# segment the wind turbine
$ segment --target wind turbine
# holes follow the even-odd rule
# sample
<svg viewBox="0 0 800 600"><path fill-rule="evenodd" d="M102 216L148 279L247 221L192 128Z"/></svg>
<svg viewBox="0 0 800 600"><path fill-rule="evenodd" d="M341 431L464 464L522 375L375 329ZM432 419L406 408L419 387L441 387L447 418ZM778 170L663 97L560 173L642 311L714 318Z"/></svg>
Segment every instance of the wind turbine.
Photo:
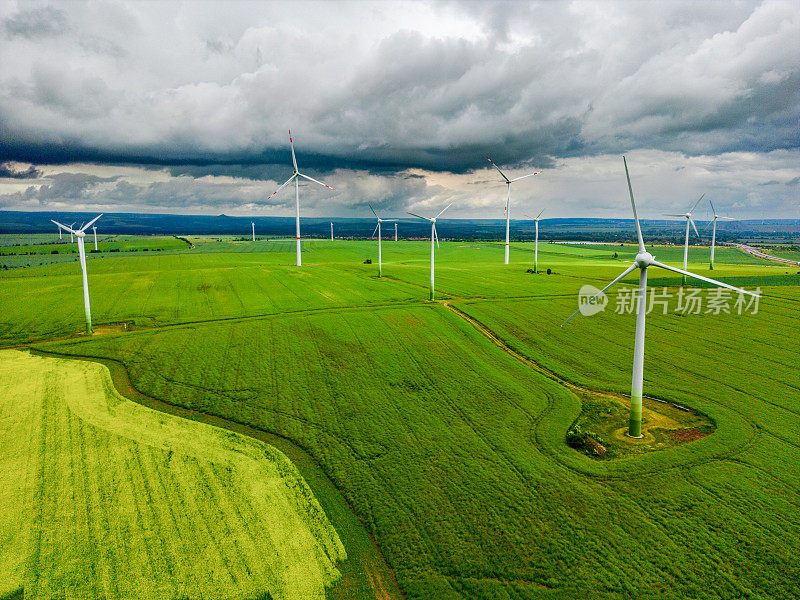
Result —
<svg viewBox="0 0 800 600"><path fill-rule="evenodd" d="M376 230L378 234L378 245L379 277L381 277L382 270L381 243L381 222L395 222L396 224L397 219L382 219L378 217L370 203L368 205L375 216L377 220L377 224L375 229L373 232L372 237L374 237Z"/></svg>
<svg viewBox="0 0 800 600"><path fill-rule="evenodd" d="M251 222L252 230L252 241L255 242L255 241L254 222Z"/></svg>
<svg viewBox="0 0 800 600"><path fill-rule="evenodd" d="M290 183L294 180L296 191L296 239L297 267L301 266L300 218L299 199L299 178L301 177L335 191L333 187L299 172L298 168L290 130L289 131L289 136L294 170L292 176L271 195L266 199L268 200L274 196Z"/></svg>
<svg viewBox="0 0 800 600"><path fill-rule="evenodd" d="M695 203L689 211L683 214L666 214L663 216L685 217L687 221L686 223L685 244L684 253L683 268L684 272L687 268L689 236L689 228L690 224L699 238L700 236L694 222L692 219L692 213L704 196L704 193ZM684 275L682 279L682 284L686 284L686 276Z"/></svg>
<svg viewBox="0 0 800 600"><path fill-rule="evenodd" d="M646 249L644 244L625 158L623 157L631 204L636 227L638 242L638 251L633 264L603 289L588 300L591 305L597 298L637 268L640 269L638 299L636 304L637 312L631 392L631 407L629 421L628 436L635 438L641 438L644 348L647 289L647 268L653 266L694 278L742 293L758 297L758 294L741 289L713 279L708 278L658 262ZM578 314L580 309L563 322L562 326Z"/></svg>
<svg viewBox="0 0 800 600"><path fill-rule="evenodd" d="M713 214L713 229L711 250L710 261L710 270L713 270L714 260L715 241L717 224L717 219L728 220L730 221L737 220L732 218L719 216L716 212L713 206L713 204L709 199L709 203L711 206Z"/></svg>
<svg viewBox="0 0 800 600"><path fill-rule="evenodd" d="M489 161L504 179L507 186L507 200L505 208L506 222L505 249L505 264L509 264L509 243L510 221L510 192L512 183L525 178L538 174L540 172L536 172L512 179L509 179L487 155L486 157Z"/></svg>
<svg viewBox="0 0 800 600"><path fill-rule="evenodd" d="M70 242L72 243L74 242L73 231L72 229L69 229L75 225L75 222L73 222L70 226L69 228L65 228L70 231Z"/></svg>
<svg viewBox="0 0 800 600"><path fill-rule="evenodd" d="M51 221L77 237L80 261L82 270L86 323L86 330L88 334L92 333L92 328L89 295L87 273L86 261L84 244L85 230L102 216L102 214L96 217L88 223L76 231L55 221Z"/></svg>
<svg viewBox="0 0 800 600"><path fill-rule="evenodd" d="M62 229L59 225L58 230L59 234L59 238L61 241L62 237Z"/></svg>
<svg viewBox="0 0 800 600"><path fill-rule="evenodd" d="M330 223L331 241L334 241L334 229L333 224L331 221Z"/></svg>
<svg viewBox="0 0 800 600"><path fill-rule="evenodd" d="M94 238L94 250L96 251L98 250L96 232L96 227L94 226L92 227Z"/></svg>
<svg viewBox="0 0 800 600"><path fill-rule="evenodd" d="M395 221L394 230L394 240L395 242L398 241L397 228L397 224Z"/></svg>
<svg viewBox="0 0 800 600"><path fill-rule="evenodd" d="M525 215L529 218L533 219L535 223L535 252L534 271L538 273L538 248L539 226L539 222L541 215L544 211L544 209L542 209L537 217L532 217L529 215Z"/></svg>
<svg viewBox="0 0 800 600"><path fill-rule="evenodd" d="M433 218L429 218L418 215L414 213L407 213L418 218L429 221L431 224L431 264L430 287L430 300L434 300L434 240L438 248L438 237L435 225L436 221L453 203L449 204L443 209Z"/></svg>

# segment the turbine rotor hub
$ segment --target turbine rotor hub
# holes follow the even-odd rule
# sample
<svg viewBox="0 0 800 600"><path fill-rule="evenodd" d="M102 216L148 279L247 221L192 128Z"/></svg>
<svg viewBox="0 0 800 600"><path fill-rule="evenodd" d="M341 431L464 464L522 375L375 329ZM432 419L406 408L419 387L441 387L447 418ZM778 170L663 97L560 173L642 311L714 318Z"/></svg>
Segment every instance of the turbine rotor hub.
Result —
<svg viewBox="0 0 800 600"><path fill-rule="evenodd" d="M637 254L634 261L637 267L641 268L639 269L645 268L653 264L654 258L652 254L646 251Z"/></svg>
<svg viewBox="0 0 800 600"><path fill-rule="evenodd" d="M75 231L75 236L79 238L84 238L85 236L86 235L84 231L77 231L76 233Z"/></svg>

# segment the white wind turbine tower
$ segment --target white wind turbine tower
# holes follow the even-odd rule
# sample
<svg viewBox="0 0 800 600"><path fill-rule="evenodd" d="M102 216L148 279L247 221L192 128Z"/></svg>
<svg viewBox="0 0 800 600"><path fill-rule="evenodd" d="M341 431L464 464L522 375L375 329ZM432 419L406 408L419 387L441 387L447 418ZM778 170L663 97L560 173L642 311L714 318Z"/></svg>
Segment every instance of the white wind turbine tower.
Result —
<svg viewBox="0 0 800 600"><path fill-rule="evenodd" d="M294 170L292 176L271 195L267 200L274 196L290 183L294 180L296 191L296 237L297 267L301 266L300 218L299 199L299 178L301 177L335 191L333 187L299 172L298 168L290 130L289 131L289 136Z"/></svg>
<svg viewBox="0 0 800 600"><path fill-rule="evenodd" d="M644 244L625 158L623 157L631 204L636 227L638 243L638 251L633 264L629 267L602 290L587 301L592 304L601 295L637 268L640 270L635 339L631 392L631 405L629 422L628 435L635 438L641 437L644 351L647 287L647 268L653 266L694 278L742 293L758 297L757 294L708 278L658 262L646 249ZM580 309L563 322L562 326L578 314Z"/></svg>
<svg viewBox="0 0 800 600"><path fill-rule="evenodd" d="M96 251L98 250L96 232L96 227L94 226L92 227L94 239L94 250Z"/></svg>
<svg viewBox="0 0 800 600"><path fill-rule="evenodd" d="M373 232L372 237L374 237L376 230L378 235L378 258L379 272L378 277L382 277L382 265L381 242L381 222L395 222L396 224L397 219L382 219L378 217L370 203L368 205L375 216L377 220L377 224L375 229Z"/></svg>
<svg viewBox="0 0 800 600"><path fill-rule="evenodd" d="M255 242L255 241L254 222L251 222L252 230L252 241Z"/></svg>
<svg viewBox="0 0 800 600"><path fill-rule="evenodd" d="M59 225L58 230L59 234L59 238L61 241L62 237L62 229Z"/></svg>
<svg viewBox="0 0 800 600"><path fill-rule="evenodd" d="M86 323L86 329L87 333L92 333L92 328L89 296L87 272L85 252L84 244L85 230L102 216L102 214L96 217L88 223L76 231L55 221L51 221L77 237L80 261L82 270Z"/></svg>
<svg viewBox="0 0 800 600"><path fill-rule="evenodd" d="M330 227L331 241L334 241L334 229L333 224L334 223L330 222Z"/></svg>
<svg viewBox="0 0 800 600"><path fill-rule="evenodd" d="M74 223L70 224L69 228L65 228L69 231L70 231L70 242L72 243L74 242L73 231L71 228L75 225L75 222L72 222Z"/></svg>
<svg viewBox="0 0 800 600"><path fill-rule="evenodd" d="M709 200L709 203L711 206L713 214L713 229L711 250L710 259L710 270L713 270L714 260L715 241L717 224L717 220L719 219L731 221L736 220L732 218L720 216L716 213L713 203Z"/></svg>
<svg viewBox="0 0 800 600"><path fill-rule="evenodd" d="M692 219L692 213L704 196L704 193L695 203L689 211L683 214L664 214L664 216L685 217L687 221L686 223L685 244L684 251L683 268L684 272L687 269L689 236L689 230L690 224L699 238L700 236L694 222ZM682 284L685 284L686 280L685 274L682 279Z"/></svg>
<svg viewBox="0 0 800 600"><path fill-rule="evenodd" d="M453 204L449 204L434 217L429 218L413 213L407 213L418 218L429 221L431 224L431 263L430 286L430 300L434 300L434 272L435 268L434 253L434 241L438 248L438 237L435 226L436 220Z"/></svg>
<svg viewBox="0 0 800 600"><path fill-rule="evenodd" d="M538 273L538 248L539 226L539 222L541 215L545 209L542 209L539 214L534 218L529 215L525 215L534 220L535 224L535 250L534 271Z"/></svg>
<svg viewBox="0 0 800 600"><path fill-rule="evenodd" d="M505 264L509 264L510 218L510 192L512 183L525 178L538 174L540 172L535 172L512 179L509 179L487 155L486 157L489 161L500 174L503 178L507 186L507 200L505 208L506 222L505 247Z"/></svg>
<svg viewBox="0 0 800 600"><path fill-rule="evenodd" d="M396 222L395 221L394 230L394 240L395 242L398 241L397 226L398 226Z"/></svg>

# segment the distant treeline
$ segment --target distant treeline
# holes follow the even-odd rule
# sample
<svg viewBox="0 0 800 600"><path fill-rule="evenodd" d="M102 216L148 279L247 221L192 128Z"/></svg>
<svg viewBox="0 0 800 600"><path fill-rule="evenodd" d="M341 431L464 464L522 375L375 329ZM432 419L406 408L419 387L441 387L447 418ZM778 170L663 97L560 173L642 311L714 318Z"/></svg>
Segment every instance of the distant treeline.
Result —
<svg viewBox="0 0 800 600"><path fill-rule="evenodd" d="M253 221L257 236L294 236L294 217L244 217L126 213L106 213L97 224L99 232L120 234L183 236L197 234L250 236ZM634 242L634 227L631 219L549 219L540 221L540 241L561 241L575 239L590 241ZM718 241L755 240L795 243L800 239L800 220L795 219L728 221L718 224L717 237ZM44 212L0 211L0 233L38 233L57 232L50 219L68 222L85 220L88 213ZM440 236L446 239L479 240L500 240L504 237L505 223L503 219L442 219L437 225ZM330 221L334 222L334 236L341 238L369 238L376 222L370 218L302 218L302 237L330 237ZM676 219L647 221L643 222L643 233L654 243L683 242L685 222ZM401 238L424 238L430 235L429 225L421 220L408 218L398 222L398 233ZM518 241L534 239L533 221L513 220L512 239ZM703 238L710 237L710 231L703 231L704 222L697 220ZM386 239L393 237L393 227L383 232ZM698 238L692 233L692 243Z"/></svg>

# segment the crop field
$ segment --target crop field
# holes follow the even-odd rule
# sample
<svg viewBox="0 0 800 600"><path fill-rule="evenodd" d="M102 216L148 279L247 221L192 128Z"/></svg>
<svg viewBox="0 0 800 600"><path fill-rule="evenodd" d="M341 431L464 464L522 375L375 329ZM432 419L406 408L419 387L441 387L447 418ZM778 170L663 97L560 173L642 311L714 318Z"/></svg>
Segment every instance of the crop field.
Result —
<svg viewBox="0 0 800 600"><path fill-rule="evenodd" d="M503 266L501 244L443 242L436 255L437 302L428 302L429 242L383 242L383 278L377 278L377 242L303 241L303 268L294 267L294 243L278 240L243 241L190 238L194 248L167 253L108 257L88 265L94 320L100 335L82 336L80 270L74 262L0 273L0 343L119 364L137 393L279 436L306 451L340 494L395 574L399 591L345 585L348 565L359 556L313 477L305 476L308 506L319 507L309 534L323 554L304 552L310 585L317 597L440 599L798 598L800 589L800 349L793 338L800 327L800 276L731 248L717 248L715 270L708 270L708 247L690 247L689 270L764 292L757 311L727 314L650 313L647 324L645 394L698 412L690 424L711 433L693 441L597 461L565 443L566 431L599 407L585 402L585 391L611 394L622 408L629 389L635 316L613 310L636 277L621 282L602 313L560 325L575 310L581 285L602 287L628 266L636 251L632 246L539 244L539 274L532 273L533 243L513 244L510 265ZM8 406L6 436L23 426L42 430L42 419L22 420L24 411L54 411L62 448L71 448L83 422L95 432L78 439L126 446L109 454L109 477L126 477L130 453L149 452L134 477L154 482L167 450L117 432L145 409L117 395L97 363L37 358L7 349L2 357L22 368L23 360L41 364L49 392L27 406ZM244 494L241 481L218 468L219 457L187 453L202 467L181 466L184 498L202 474L218 494ZM49 475L39 495L68 493L84 521L98 518L91 473L79 479ZM76 366L106 382L99 408L72 408L68 377L51 373ZM38 582L17 550L0 553L16 570L5 589L35 590L89 560L73 548L74 561ZM304 513L293 524L231 517L223 544L236 540L254 557L268 555L250 527L298 527ZM143 578L143 557L118 566L120 542L108 537L93 581L120 580L134 565ZM140 533L146 549L122 547L161 565L178 551ZM195 512L181 516L188 531L211 513L214 494L193 500ZM199 577L194 588L182 590L169 582L155 592L193 598L215 597ZM247 584L245 599L266 588L273 597L316 597L298 589ZM13 512L0 526L16 548L25 547L14 525L28 517ZM658 259L680 267L684 249L668 245L651 249ZM677 291L680 275L652 271L650 286ZM180 502L164 492L149 515L156 520ZM226 564L240 581L255 582L272 568L261 557L259 576ZM674 409L651 401L651 419L683 419ZM18 478L29 450L15 452L6 454ZM3 388L30 385L10 375L0 375ZM113 492L135 500L140 485ZM199 426L170 417L166 427ZM48 468L72 470L62 457ZM234 442L215 430L217 444ZM195 558L198 552L185 544L180 551ZM129 322L126 331L108 325ZM143 423L136 435L151 435ZM244 500L227 499L226 508Z"/></svg>
<svg viewBox="0 0 800 600"><path fill-rule="evenodd" d="M345 548L310 490L284 454L269 446L204 425L154 412L119 396L111 386L107 369L99 364L35 357L12 349L0 351L3 425L0 452L5 484L0 489L0 595L24 588L25 598L266 598L325 598L325 588L340 578L335 562L346 559Z"/></svg>
<svg viewBox="0 0 800 600"><path fill-rule="evenodd" d="M47 264L66 262L78 261L78 244L70 242L70 237L67 233L61 240L57 234L10 234L0 236L0 269L11 269L23 267L35 267ZM157 252L183 250L189 247L187 242L172 236L98 235L98 252L94 251L93 238L90 231L86 237L87 259L104 258L109 253Z"/></svg>

